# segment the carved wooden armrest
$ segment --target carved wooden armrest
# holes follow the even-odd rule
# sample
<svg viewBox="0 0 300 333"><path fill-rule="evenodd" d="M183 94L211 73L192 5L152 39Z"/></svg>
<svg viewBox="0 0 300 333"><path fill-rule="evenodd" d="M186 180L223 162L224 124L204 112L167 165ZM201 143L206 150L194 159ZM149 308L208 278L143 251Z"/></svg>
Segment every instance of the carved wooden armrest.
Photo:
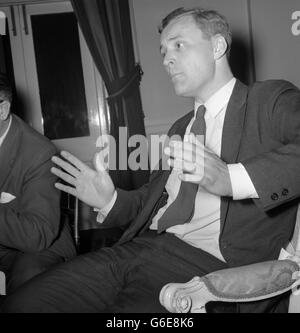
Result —
<svg viewBox="0 0 300 333"><path fill-rule="evenodd" d="M195 277L187 283L170 283L164 286L160 293L160 302L170 312L193 312L206 313L205 304L211 301L234 302L247 302L261 300L281 294L292 289L296 292L297 288L300 284L300 268L297 262L290 260L278 260L274 261L270 261L217 271L201 277Z"/></svg>

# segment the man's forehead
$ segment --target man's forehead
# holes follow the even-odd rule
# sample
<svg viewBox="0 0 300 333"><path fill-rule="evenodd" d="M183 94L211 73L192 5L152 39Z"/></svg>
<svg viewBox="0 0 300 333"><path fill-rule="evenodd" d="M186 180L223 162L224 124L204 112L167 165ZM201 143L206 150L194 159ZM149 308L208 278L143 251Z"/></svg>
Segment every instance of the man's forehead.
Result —
<svg viewBox="0 0 300 333"><path fill-rule="evenodd" d="M193 17L190 15L182 14L184 15L181 15L172 19L164 29L163 28L162 34L167 33L170 31L178 29L185 27L194 26L196 25L196 23Z"/></svg>
<svg viewBox="0 0 300 333"><path fill-rule="evenodd" d="M170 22L163 30L160 37L161 45L169 41L171 41L177 38L183 37L186 36L191 36L190 30L195 28L200 32L198 33L202 34L202 32L198 26L194 19L191 15L182 15L180 16L175 18L170 21Z"/></svg>

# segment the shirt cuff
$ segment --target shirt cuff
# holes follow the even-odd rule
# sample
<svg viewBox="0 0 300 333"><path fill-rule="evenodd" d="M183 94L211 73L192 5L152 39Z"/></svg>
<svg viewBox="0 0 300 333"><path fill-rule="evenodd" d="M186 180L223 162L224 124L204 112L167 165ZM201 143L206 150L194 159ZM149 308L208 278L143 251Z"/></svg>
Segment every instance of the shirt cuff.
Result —
<svg viewBox="0 0 300 333"><path fill-rule="evenodd" d="M260 198L259 197L249 175L244 167L241 163L236 163L238 164L228 164L228 168L232 187L233 196L233 200L240 200L253 198L254 199Z"/></svg>
<svg viewBox="0 0 300 333"><path fill-rule="evenodd" d="M96 220L99 223L103 223L103 222L110 211L114 205L117 199L117 191L115 191L112 198L106 206L105 206L101 209L94 208L94 211L98 212Z"/></svg>

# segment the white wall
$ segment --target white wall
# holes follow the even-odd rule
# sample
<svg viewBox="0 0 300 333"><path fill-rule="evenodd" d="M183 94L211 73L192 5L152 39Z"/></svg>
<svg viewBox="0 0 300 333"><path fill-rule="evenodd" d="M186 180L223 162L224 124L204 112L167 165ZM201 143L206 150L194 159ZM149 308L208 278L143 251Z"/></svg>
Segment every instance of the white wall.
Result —
<svg viewBox="0 0 300 333"><path fill-rule="evenodd" d="M254 48L257 80L261 80L282 78L291 81L300 88L300 0L261 0L263 1L251 0L251 11L252 15ZM292 13L298 12L297 19L292 20Z"/></svg>
<svg viewBox="0 0 300 333"><path fill-rule="evenodd" d="M134 14L138 48L141 63L144 73L141 85L141 91L143 106L145 114L145 120L146 130L148 134L159 133L165 133L174 121L193 108L193 102L189 99L181 97L177 97L173 91L173 87L162 65L162 61L159 50L160 43L157 28L162 18L166 16L170 11L178 7L192 7L199 6L211 9L216 9L227 17L232 27L233 33L247 44L249 43L249 31L246 0L174 0L132 0Z"/></svg>
<svg viewBox="0 0 300 333"><path fill-rule="evenodd" d="M286 79L300 87L300 0L159 0L132 0L135 22L138 48L141 64L145 74L141 84L141 92L143 105L146 118L145 122L147 134L158 133L165 133L172 123L183 114L192 109L193 105L192 101L175 95L172 85L163 69L161 57L159 51L159 35L156 29L162 18L172 10L178 7L190 7L199 6L211 9L215 9L226 16L232 28L234 41L236 40L242 47L235 52L232 62L234 68L240 61L239 68L234 74L240 73L243 68L243 57L250 58L244 63L250 79L252 70L254 70L250 60L254 60L256 80L277 79ZM251 49L251 40L254 44ZM294 12L294 19L291 18Z"/></svg>

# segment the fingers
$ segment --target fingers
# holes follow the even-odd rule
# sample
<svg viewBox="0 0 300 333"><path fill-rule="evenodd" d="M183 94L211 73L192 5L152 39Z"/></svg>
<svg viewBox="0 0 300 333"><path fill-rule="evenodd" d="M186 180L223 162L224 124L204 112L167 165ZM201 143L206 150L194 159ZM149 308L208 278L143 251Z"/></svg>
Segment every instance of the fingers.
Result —
<svg viewBox="0 0 300 333"><path fill-rule="evenodd" d="M176 170L181 170L185 172L190 172L188 173L194 172L196 171L196 167L195 163L185 161L181 159L174 159L170 158L172 159L168 159L168 163L170 166Z"/></svg>
<svg viewBox="0 0 300 333"><path fill-rule="evenodd" d="M82 171L88 168L87 165L82 162L77 158L68 152L64 151L61 151L61 155L68 161L75 166L78 170Z"/></svg>
<svg viewBox="0 0 300 333"><path fill-rule="evenodd" d="M77 196L77 193L75 188L64 185L60 183L55 183L55 187L60 190L64 192L68 193L74 196Z"/></svg>
<svg viewBox="0 0 300 333"><path fill-rule="evenodd" d="M181 181L189 182L193 183L200 184L202 180L204 175L198 174L181 174L178 176Z"/></svg>
<svg viewBox="0 0 300 333"><path fill-rule="evenodd" d="M165 148L165 154L169 156L168 163L170 166L177 170L183 171L182 180L191 182L195 183L199 183L203 177L205 164L205 155L208 151L210 155L209 149L206 149L202 142L198 141L196 137L194 136L188 141L183 142L177 141L170 142L170 147Z"/></svg>
<svg viewBox="0 0 300 333"><path fill-rule="evenodd" d="M62 171L61 170L54 167L52 167L51 170L51 172L69 184L75 186L75 183L76 179L70 175Z"/></svg>
<svg viewBox="0 0 300 333"><path fill-rule="evenodd" d="M204 148L203 150L204 145L198 145L194 143L189 143L186 142L182 143L177 143L165 148L164 152L168 157L169 155L172 159L176 159L183 160L190 163L197 163L202 164L204 159L205 153Z"/></svg>
<svg viewBox="0 0 300 333"><path fill-rule="evenodd" d="M208 150L207 149L201 142L196 141L192 142L186 141L182 142L176 141L171 141L169 147L171 151L172 152L177 153L181 151L182 152L190 153L194 154L196 153L200 153L204 154L204 152Z"/></svg>
<svg viewBox="0 0 300 333"><path fill-rule="evenodd" d="M59 166L67 172L77 178L80 173L80 171L73 166L67 162L56 156L53 156L51 160L52 160L52 162Z"/></svg>
<svg viewBox="0 0 300 333"><path fill-rule="evenodd" d="M177 146L175 147L166 147L164 151L165 155L166 155L173 159L181 159L192 162L193 161L195 160L195 156L196 156L195 152L189 147L181 147Z"/></svg>

